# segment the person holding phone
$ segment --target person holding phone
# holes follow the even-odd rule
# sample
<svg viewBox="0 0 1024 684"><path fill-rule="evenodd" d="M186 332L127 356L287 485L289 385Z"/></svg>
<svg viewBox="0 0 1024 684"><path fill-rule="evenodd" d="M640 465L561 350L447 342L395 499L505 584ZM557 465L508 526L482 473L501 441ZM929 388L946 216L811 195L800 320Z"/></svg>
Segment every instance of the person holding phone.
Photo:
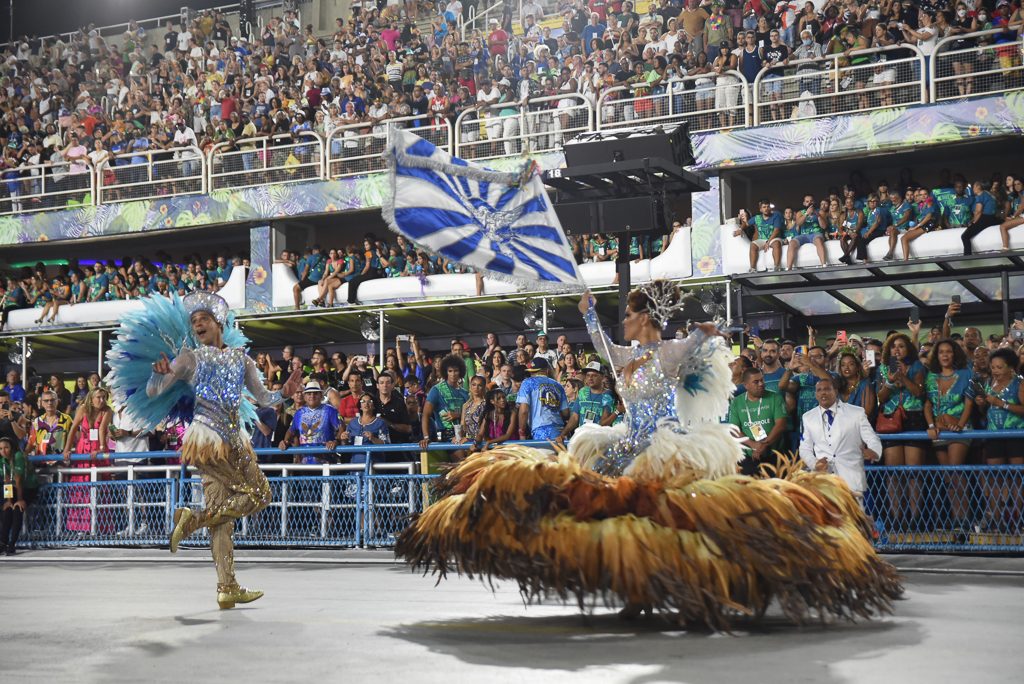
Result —
<svg viewBox="0 0 1024 684"><path fill-rule="evenodd" d="M967 356L962 347L953 340L943 339L935 344L927 358L926 395L924 413L928 426L928 433L940 465L962 466L966 464L970 446L970 440L954 438L940 439L941 433L960 433L970 425L973 406L974 390ZM945 475L947 495L955 529L964 530L969 528L968 513L969 497L966 493L966 484L962 473L952 472Z"/></svg>
<svg viewBox="0 0 1024 684"><path fill-rule="evenodd" d="M989 379L974 399L975 407L985 415L987 431L1016 430L1024 429L1024 381L1016 371L1017 357L1009 348L992 351L989 357ZM984 486L986 502L985 516L980 526L980 531L993 532L1010 531L1006 512L1006 493L1010 494L1010 505L1019 511L1022 504L1019 486L1013 486L1009 478L1003 473L991 473ZM1024 439L989 439L983 444L986 465L1024 465ZM1015 517L1012 526L1017 532L1020 528L1019 517Z"/></svg>
<svg viewBox="0 0 1024 684"><path fill-rule="evenodd" d="M924 431L927 427L923 411L926 370L919 360L916 347L906 333L894 333L883 343L877 393L880 410L876 425L879 432L893 432L882 427L882 415L889 419L887 423L901 422L895 432ZM919 507L919 481L912 475L904 479L890 478L888 482L890 513L889 526L893 529L906 529L906 525L917 528L921 526ZM921 442L894 440L885 442L883 458L886 465L924 466L926 452ZM905 511L909 511L910 519L906 520Z"/></svg>
<svg viewBox="0 0 1024 684"><path fill-rule="evenodd" d="M840 379L839 388L839 395L843 402L852 405L861 407L869 419L873 420L877 407L877 397L872 383L866 376L862 363L857 355L849 351L845 351L840 356L838 367Z"/></svg>

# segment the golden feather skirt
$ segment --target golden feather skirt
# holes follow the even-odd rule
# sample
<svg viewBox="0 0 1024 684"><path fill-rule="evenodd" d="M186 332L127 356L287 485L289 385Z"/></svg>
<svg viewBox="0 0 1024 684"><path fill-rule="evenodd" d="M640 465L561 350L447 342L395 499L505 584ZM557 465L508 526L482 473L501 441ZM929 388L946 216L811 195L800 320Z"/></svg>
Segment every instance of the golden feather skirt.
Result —
<svg viewBox="0 0 1024 684"><path fill-rule="evenodd" d="M872 525L849 490L839 478L783 466L774 478L734 475L712 480L683 475L665 480L638 481L628 477L606 477L582 467L563 452L556 455L525 447L511 446L473 455L454 467L438 483L441 499L414 518L397 542L396 553L415 568L445 576L450 570L473 577L515 580L527 602L552 597L575 599L583 610L592 599L650 607L689 623L703 623L713 629L727 629L736 616L761 616L774 598L788 618L798 623L813 617L868 618L887 611L903 591L896 570L877 556L870 542Z"/></svg>

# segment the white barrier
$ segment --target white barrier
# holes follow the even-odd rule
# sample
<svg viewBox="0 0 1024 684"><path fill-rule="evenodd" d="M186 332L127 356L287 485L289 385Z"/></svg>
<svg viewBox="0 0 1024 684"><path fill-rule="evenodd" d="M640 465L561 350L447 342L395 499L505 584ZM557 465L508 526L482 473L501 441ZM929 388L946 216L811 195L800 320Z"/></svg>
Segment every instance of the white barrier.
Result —
<svg viewBox="0 0 1024 684"><path fill-rule="evenodd" d="M209 179L211 191L257 187L269 184L285 184L323 178L324 145L317 133L302 131L296 136L289 134L241 139L219 143L208 152Z"/></svg>
<svg viewBox="0 0 1024 684"><path fill-rule="evenodd" d="M767 69L759 72L753 83L754 125L790 120L816 118L876 110L927 102L925 79L927 69L924 56L916 46L903 44L883 48L851 51L848 56L843 54L829 55L819 59L793 60L785 67L779 67L784 75L771 75ZM911 52L913 56L896 59L889 58L896 51ZM844 61L852 62L846 65L840 65Z"/></svg>
<svg viewBox="0 0 1024 684"><path fill-rule="evenodd" d="M385 163L381 155L390 142L392 131L395 127L412 132L451 154L454 153L454 133L448 118L437 119L432 114L385 119L378 123L364 122L340 126L330 132L327 138L327 177L334 178L362 175L385 170Z"/></svg>
<svg viewBox="0 0 1024 684"><path fill-rule="evenodd" d="M174 195L202 194L206 192L206 160L199 148L191 145L167 150L157 150L149 149L113 155L96 169L97 202L103 204L150 199ZM127 162L119 165L118 160Z"/></svg>
<svg viewBox="0 0 1024 684"><path fill-rule="evenodd" d="M510 157L531 153L536 154L561 150L563 143L579 134L595 129L593 108L585 97L576 93L565 93L560 95L529 99L525 106L516 101L466 109L458 117L455 124L455 139L456 153L460 158L477 161Z"/></svg>
<svg viewBox="0 0 1024 684"><path fill-rule="evenodd" d="M637 89L650 90L647 86L616 86L602 91L596 107L598 131L617 127L643 125L677 121L688 122L690 132L719 130L750 126L749 83L739 71L729 71L720 75L708 74L670 79L656 92L638 96L633 94Z"/></svg>
<svg viewBox="0 0 1024 684"><path fill-rule="evenodd" d="M55 323L40 325L35 324L41 310L39 307L23 309L11 310L5 330L41 330L46 328L66 326L87 326L101 324L119 320L124 314L141 309L142 303L138 300L107 300L101 301L62 305L58 311ZM228 280L218 292L228 302L230 309L237 310L245 308L245 292L246 270L243 266L235 266Z"/></svg>
<svg viewBox="0 0 1024 684"><path fill-rule="evenodd" d="M86 160L76 165L86 170L71 173L71 168L77 163L69 162L51 163L21 166L3 171L0 175L0 215L24 214L83 205L94 205L96 200L96 179L90 161Z"/></svg>

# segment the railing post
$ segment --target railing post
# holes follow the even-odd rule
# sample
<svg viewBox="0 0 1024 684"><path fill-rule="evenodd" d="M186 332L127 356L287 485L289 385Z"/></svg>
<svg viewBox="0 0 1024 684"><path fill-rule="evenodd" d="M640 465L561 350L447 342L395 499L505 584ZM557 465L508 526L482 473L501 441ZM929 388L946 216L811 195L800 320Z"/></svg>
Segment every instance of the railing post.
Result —
<svg viewBox="0 0 1024 684"><path fill-rule="evenodd" d="M135 487L134 468L134 464L129 464L126 479L126 494L125 498L128 522L127 524L128 536L132 537L135 533L134 491Z"/></svg>
<svg viewBox="0 0 1024 684"><path fill-rule="evenodd" d="M754 80L752 87L752 94L751 98L753 111L753 125L757 126L761 124L760 105L759 88L761 77L764 71L758 73ZM744 79L740 79L740 87L746 91L749 89Z"/></svg>

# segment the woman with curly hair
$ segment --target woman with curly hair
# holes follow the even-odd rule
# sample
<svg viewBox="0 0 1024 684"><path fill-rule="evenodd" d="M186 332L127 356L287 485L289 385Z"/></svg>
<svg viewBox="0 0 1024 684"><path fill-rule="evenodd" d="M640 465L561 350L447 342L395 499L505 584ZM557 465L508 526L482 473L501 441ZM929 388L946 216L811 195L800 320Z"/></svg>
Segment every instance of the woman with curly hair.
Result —
<svg viewBox="0 0 1024 684"><path fill-rule="evenodd" d="M970 425L973 406L972 374L966 354L961 345L950 339L942 339L935 344L927 358L926 395L924 413L928 426L928 433L940 465L964 466L967 461L971 441L951 436L946 439L940 439L940 433L959 433ZM966 529L969 504L962 472L952 472L945 476L947 494L956 529Z"/></svg>

